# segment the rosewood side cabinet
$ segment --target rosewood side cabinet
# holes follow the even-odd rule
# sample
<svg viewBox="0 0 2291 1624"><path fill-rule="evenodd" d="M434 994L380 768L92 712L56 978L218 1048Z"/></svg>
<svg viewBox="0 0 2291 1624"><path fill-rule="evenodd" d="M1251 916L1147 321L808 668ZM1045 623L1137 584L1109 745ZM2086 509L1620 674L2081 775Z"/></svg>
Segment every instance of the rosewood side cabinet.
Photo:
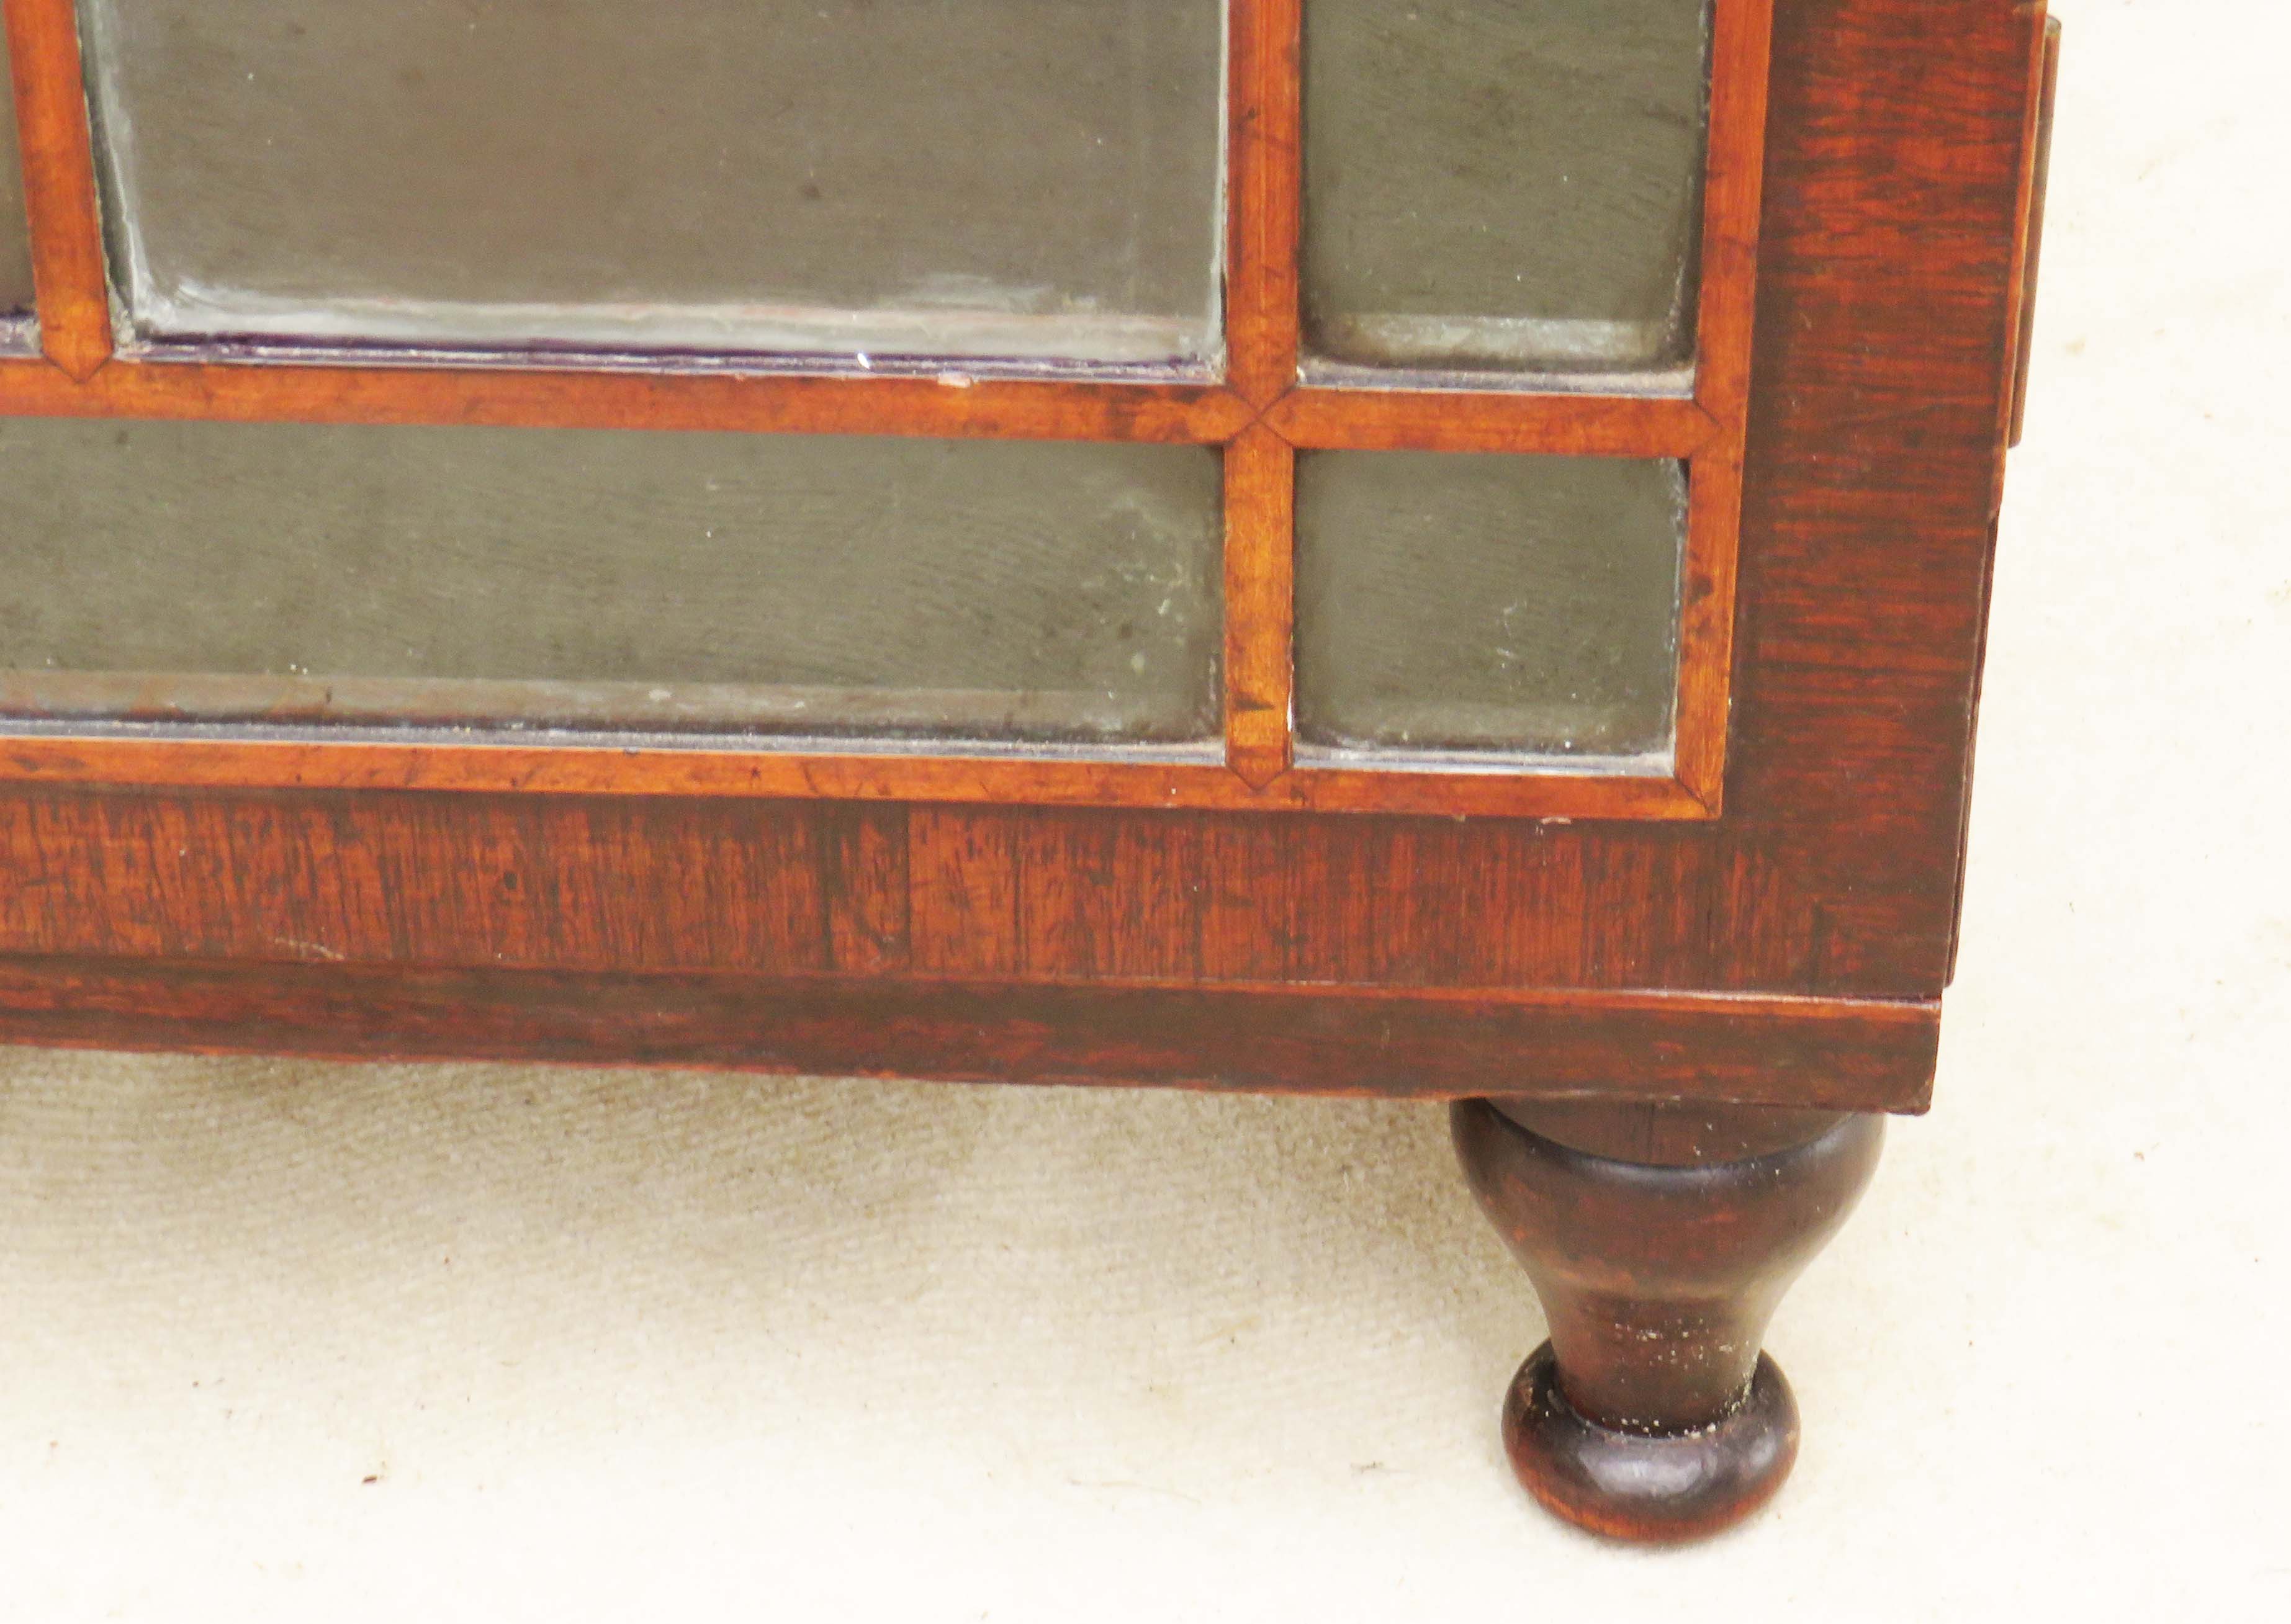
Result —
<svg viewBox="0 0 2291 1624"><path fill-rule="evenodd" d="M1014 1082L1151 1085L1449 1100L1465 1174L1542 1298L1551 1328L1501 1411L1521 1480L1560 1515L1623 1538L1683 1539L1729 1525L1773 1494L1797 1451L1795 1403L1759 1344L1770 1311L1872 1173L1884 1116L1926 1107L1954 945L1990 558L2025 350L2054 37L2039 0L4 0L11 92L0 205L0 1037L18 1043L360 1057L509 1057Z"/></svg>

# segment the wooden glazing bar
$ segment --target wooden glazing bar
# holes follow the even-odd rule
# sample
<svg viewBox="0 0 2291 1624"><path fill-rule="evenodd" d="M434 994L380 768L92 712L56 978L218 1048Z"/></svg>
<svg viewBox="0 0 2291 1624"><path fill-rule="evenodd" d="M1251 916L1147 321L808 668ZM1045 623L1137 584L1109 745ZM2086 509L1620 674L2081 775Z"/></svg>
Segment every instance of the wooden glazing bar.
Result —
<svg viewBox="0 0 2291 1624"><path fill-rule="evenodd" d="M1299 342L1298 249L1301 206L1301 0L1230 0L1226 339L1231 386L1260 408L1278 398L1295 381Z"/></svg>
<svg viewBox="0 0 2291 1624"><path fill-rule="evenodd" d="M1254 414L1238 397L1214 386L1053 380L1025 381L901 376L868 377L376 366L358 366L121 360L79 385L42 363L0 361L0 415L108 416L205 420L835 433L1217 444L1239 432Z"/></svg>
<svg viewBox="0 0 2291 1624"><path fill-rule="evenodd" d="M1278 401L1264 420L1292 445L1304 449L1415 450L1686 458L1711 442L1718 425L1692 400L1663 397L1514 393L1412 390L1302 388Z"/></svg>
<svg viewBox="0 0 2291 1624"><path fill-rule="evenodd" d="M18 120L40 337L44 355L73 379L84 381L102 368L113 351L107 269L100 224L75 0L5 0L5 21Z"/></svg>
<svg viewBox="0 0 2291 1624"><path fill-rule="evenodd" d="M1231 386L1049 379L838 375L437 365L410 355L365 366L262 359L104 359L110 340L70 4L8 0L37 248L42 205L73 194L39 178L39 155L74 133L101 349L84 382L38 361L0 362L0 414L880 434L1228 445L1225 765L867 750L467 744L406 734L315 743L257 737L38 736L0 742L0 780L837 797L867 800L1452 814L1570 818L1702 818L1716 815L1723 785L1771 0L1717 0L1696 397L1413 388L1297 388L1301 0L1235 0L1231 9L1228 318ZM1577 771L1566 763L1291 766L1294 446L1690 458L1693 469L1681 647L1676 774ZM42 96L30 65L70 51L69 97ZM50 288L69 289L40 259L40 306L52 342L88 329L49 321ZM72 114L59 136L58 100Z"/></svg>
<svg viewBox="0 0 2291 1624"><path fill-rule="evenodd" d="M1740 453L1729 445L1694 458L1690 465L1687 543L1681 588L1679 688L1676 712L1675 762L1680 782L1716 815L1722 810L1731 694L1738 556L1737 536L1742 500L1743 470Z"/></svg>
<svg viewBox="0 0 2291 1624"><path fill-rule="evenodd" d="M1227 447L1226 463L1225 614L1226 739L1228 766L1253 789L1261 789L1289 768L1291 754L1295 454L1289 444L1259 424Z"/></svg>
<svg viewBox="0 0 2291 1624"><path fill-rule="evenodd" d="M1523 768L1421 770L1321 767L1282 774L1259 791L1218 761L1145 762L1081 758L932 754L600 744L477 744L403 737L338 741L97 735L0 736L0 783L129 784L180 788L339 789L603 795L671 795L1278 811L1385 812L1557 818L1708 819L1713 811L1672 776Z"/></svg>
<svg viewBox="0 0 2291 1624"><path fill-rule="evenodd" d="M1712 51L1711 135L1705 194L1695 398L1716 430L1692 459L1687 549L1682 583L1679 680L1675 752L1680 782L1716 816L1723 808L1731 700L1740 528L1756 318L1757 256L1762 210L1773 0L1716 0Z"/></svg>
<svg viewBox="0 0 2291 1624"><path fill-rule="evenodd" d="M1773 0L1716 0L1712 48L1711 131L1706 182L1698 321L1696 399L1724 430L1738 438L1746 432L1754 334Z"/></svg>

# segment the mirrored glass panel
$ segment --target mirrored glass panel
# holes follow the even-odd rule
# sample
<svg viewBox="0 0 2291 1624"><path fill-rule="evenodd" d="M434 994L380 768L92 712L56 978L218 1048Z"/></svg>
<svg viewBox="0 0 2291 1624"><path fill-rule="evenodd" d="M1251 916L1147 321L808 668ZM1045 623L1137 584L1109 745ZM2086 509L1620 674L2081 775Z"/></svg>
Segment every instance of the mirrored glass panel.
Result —
<svg viewBox="0 0 2291 1624"><path fill-rule="evenodd" d="M1221 468L1216 452L1194 447L608 431L12 420L0 427L0 714L19 719L376 723L1049 741L1186 741L1214 737L1219 719Z"/></svg>
<svg viewBox="0 0 2291 1624"><path fill-rule="evenodd" d="M1580 373L1676 371L1692 358L1692 306L1707 128L1708 0L1313 0L1306 16L1305 294L1308 350L1325 363L1408 369Z"/></svg>
<svg viewBox="0 0 2291 1624"><path fill-rule="evenodd" d="M1218 354L1223 7L1219 0L81 0L117 273L138 328L150 336L455 347L805 353L848 357L1052 358L1095 363L1205 363Z"/></svg>
<svg viewBox="0 0 2291 1624"><path fill-rule="evenodd" d="M0 37L0 319L28 314L34 305L34 285L12 76L6 68L5 40Z"/></svg>
<svg viewBox="0 0 2291 1624"><path fill-rule="evenodd" d="M1307 453L1298 459L1296 658L1298 728L1302 741L1328 749L1415 754L1458 752L1618 758L1636 763L1671 750L1687 497L1684 466L1667 461L1450 454Z"/></svg>

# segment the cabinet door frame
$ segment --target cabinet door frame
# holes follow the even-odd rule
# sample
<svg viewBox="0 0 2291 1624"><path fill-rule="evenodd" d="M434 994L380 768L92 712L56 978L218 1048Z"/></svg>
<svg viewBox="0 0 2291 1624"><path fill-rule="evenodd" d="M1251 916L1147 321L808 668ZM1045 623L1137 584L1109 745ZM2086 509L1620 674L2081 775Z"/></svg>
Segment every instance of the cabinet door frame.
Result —
<svg viewBox="0 0 2291 1624"><path fill-rule="evenodd" d="M290 350L149 343L120 333L107 269L75 0L6 0L35 273L38 354L0 360L0 415L520 426L1138 441L1218 446L1225 459L1223 739L1192 750L638 736L551 739L362 728L354 735L224 725L32 723L3 728L0 782L719 796L1181 808L1708 821L1723 811L1773 0L1712 0L1708 133L1692 390L1636 388L1630 374L1541 380L1400 374L1371 386L1306 385L1299 377L1304 0L1227 0L1226 366L1214 380L961 374L960 363L904 374L779 358L581 358L398 351L358 360ZM1293 700L1295 470L1298 451L1440 451L1678 459L1689 470L1672 752L1668 761L1572 760L1564 755L1298 759Z"/></svg>
<svg viewBox="0 0 2291 1624"><path fill-rule="evenodd" d="M1222 765L1217 800L986 787L971 761L852 762L812 780L774 752L661 752L581 777L583 751L484 759L482 747L406 746L365 760L237 741L0 737L0 1039L42 1043L384 1057L540 1058L1052 1082L1146 1083L1427 1098L1504 1092L1914 1112L1927 1104L1954 950L1988 598L2015 386L2047 49L2045 8L2014 0L1774 0L1755 367L1745 421L1739 581L1722 816L1568 808L1550 784L1464 803L1459 774L1414 816L1245 816L1296 802L1292 770L1258 792ZM4 401L248 418L280 409L239 390L309 390L295 411L425 422L455 408L567 422L564 392L629 390L662 411L741 410L768 429L799 400L808 421L880 432L880 390L840 378L659 380L405 367L395 374L115 358L76 384L55 360L8 362ZM1205 444L1252 433L1258 408L1222 388L1055 391L895 379L928 433L1054 431L1080 419ZM69 14L52 0L8 0L21 97L27 20ZM27 141L33 187L55 152Z"/></svg>

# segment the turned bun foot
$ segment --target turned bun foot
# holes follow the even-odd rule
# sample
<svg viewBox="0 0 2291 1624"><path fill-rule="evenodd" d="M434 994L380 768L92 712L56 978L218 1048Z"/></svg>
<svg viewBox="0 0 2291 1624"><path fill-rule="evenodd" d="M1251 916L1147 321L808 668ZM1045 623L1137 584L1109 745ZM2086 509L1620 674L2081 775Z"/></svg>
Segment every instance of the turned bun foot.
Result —
<svg viewBox="0 0 2291 1624"><path fill-rule="evenodd" d="M1771 1315L1791 1282L1843 1223L1875 1169L1883 1133L1881 1118L1686 1107L1554 1105L1479 1100L1459 1103L1452 1119L1458 1154L1477 1197L1528 1274L1545 1307L1552 1339L1518 1372L1503 1409L1505 1445L1522 1483L1552 1513L1598 1533L1640 1541L1677 1541L1713 1534L1748 1516L1773 1497L1797 1458L1799 1419L1789 1385L1759 1347Z"/></svg>
<svg viewBox="0 0 2291 1624"><path fill-rule="evenodd" d="M1751 1515L1776 1493L1795 1462L1799 1438L1796 1402L1778 1366L1762 1354L1745 1397L1732 1412L1708 1426L1670 1435L1606 1427L1580 1416L1559 1388L1554 1347L1546 1341L1519 1371L1507 1395L1502 1419L1503 1439L1515 1475L1541 1505L1567 1522L1609 1537L1644 1542L1677 1542L1712 1535Z"/></svg>

